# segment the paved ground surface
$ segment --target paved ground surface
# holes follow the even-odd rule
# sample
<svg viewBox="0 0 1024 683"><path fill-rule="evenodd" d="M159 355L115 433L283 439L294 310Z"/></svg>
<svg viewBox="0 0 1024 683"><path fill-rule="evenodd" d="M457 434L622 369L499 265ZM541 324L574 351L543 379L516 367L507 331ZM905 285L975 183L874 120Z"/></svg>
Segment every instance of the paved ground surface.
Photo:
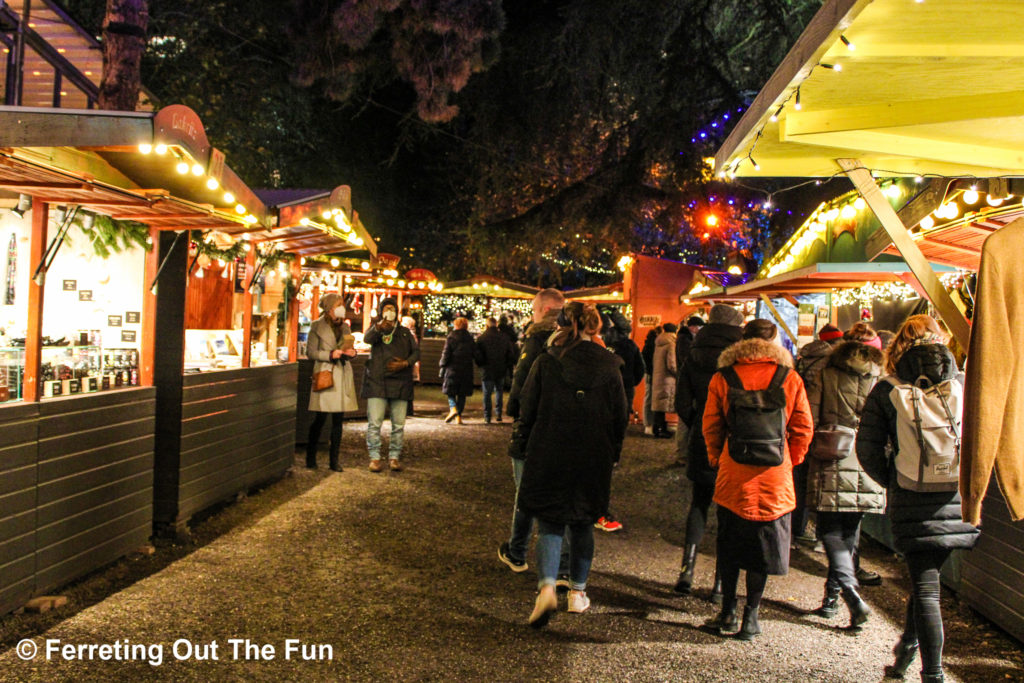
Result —
<svg viewBox="0 0 1024 683"><path fill-rule="evenodd" d="M511 425L483 425L476 396L464 426L444 426L439 396L425 394L408 426L407 471L397 474L367 472L361 424L346 425L343 474L297 467L292 475L195 525L195 545L160 547L154 555L126 559L67 589L70 605L44 615L13 615L0 620L0 681L220 680L755 681L878 681L898 635L906 584L901 564L877 547L866 547L864 565L883 573L885 585L863 590L876 615L859 634L842 630L846 611L830 622L804 614L820 600L825 557L805 550L795 554L790 575L771 578L762 615L763 637L749 644L704 633L698 627L715 612L706 599L711 577L713 534L706 538L700 559L697 595L680 599L671 593L678 566L688 488L682 470L671 467L672 443L631 434L613 484L613 511L627 524L624 533L599 534L590 591L594 607L585 615L558 614L545 631L534 632L525 625L536 591L533 573L514 575L495 559L498 543L507 536L512 494L510 465L504 449ZM948 595L944 602L947 630L947 670L950 681L1024 681L1024 649ZM163 663L19 660L14 645L26 636L42 647L47 638L74 645L120 641L163 646ZM331 646L333 658L317 662L285 657L286 639ZM246 639L276 648L274 660L234 660L230 639ZM197 644L218 643L217 660L196 661L209 650L199 645L187 661L175 661L171 648L179 638Z"/></svg>

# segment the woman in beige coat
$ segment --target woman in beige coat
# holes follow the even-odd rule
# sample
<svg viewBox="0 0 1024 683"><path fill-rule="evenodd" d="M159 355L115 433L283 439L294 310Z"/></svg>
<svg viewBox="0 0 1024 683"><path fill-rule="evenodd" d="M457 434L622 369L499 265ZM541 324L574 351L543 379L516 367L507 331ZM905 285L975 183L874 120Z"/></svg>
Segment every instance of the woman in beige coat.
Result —
<svg viewBox="0 0 1024 683"><path fill-rule="evenodd" d="M356 355L350 328L344 321L346 311L341 296L331 292L320 299L321 317L312 323L308 334L306 352L307 357L314 360L313 375L323 371L331 371L333 382L331 387L321 391L310 391L309 409L315 416L309 431L306 453L306 467L316 468L316 453L321 431L328 415L332 415L329 458L331 470L338 472L342 471L339 458L344 412L357 409L357 403L352 369L349 360ZM349 348L343 348L347 339Z"/></svg>
<svg viewBox="0 0 1024 683"><path fill-rule="evenodd" d="M651 407L654 418L654 436L658 438L668 438L672 436L667 427L666 413L674 411L677 369L676 365L675 352L677 326L672 323L664 323L663 332L656 338L653 360L652 383L652 400Z"/></svg>

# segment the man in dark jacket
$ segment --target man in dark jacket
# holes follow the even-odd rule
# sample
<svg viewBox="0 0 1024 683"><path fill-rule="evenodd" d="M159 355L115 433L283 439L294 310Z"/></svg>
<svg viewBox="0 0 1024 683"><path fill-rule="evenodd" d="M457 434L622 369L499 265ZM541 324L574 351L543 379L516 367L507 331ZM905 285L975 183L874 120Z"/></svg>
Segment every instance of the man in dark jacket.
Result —
<svg viewBox="0 0 1024 683"><path fill-rule="evenodd" d="M618 310L610 310L602 313L603 324L602 329L602 336L606 346L622 359L621 371L624 389L626 394L628 414L632 414L635 389L643 379L646 370L640 349L630 337L631 324Z"/></svg>
<svg viewBox="0 0 1024 683"><path fill-rule="evenodd" d="M645 369L645 390L642 416L645 434L654 435L654 415L651 407L653 395L653 379L654 357L656 340L663 330L660 325L647 333L641 353Z"/></svg>
<svg viewBox="0 0 1024 683"><path fill-rule="evenodd" d="M514 372L507 408L508 415L516 420L519 416L519 398L534 362L545 350L548 340L557 328L557 317L564 303L564 296L560 291L548 288L538 292L532 303L532 323L525 333L521 351ZM521 441L513 435L509 447L509 454L512 459L516 496L510 539L500 545L498 552L499 559L515 572L527 571L528 567L525 559L534 518L519 509L518 498L525 458Z"/></svg>
<svg viewBox="0 0 1024 683"><path fill-rule="evenodd" d="M377 473L383 470L380 452L381 448L381 429L386 413L390 408L391 426L389 453L389 466L392 471L401 471L400 457L403 443L404 425L409 401L413 398L413 366L419 359L419 349L415 339L409 330L397 324L398 308L396 299L386 298L381 301L377 320L364 335L364 342L371 346L370 356L366 364L361 394L367 401L367 445L370 459L369 470Z"/></svg>
<svg viewBox="0 0 1024 683"><path fill-rule="evenodd" d="M517 347L519 340L519 336L515 328L511 323L507 315L503 314L498 318L497 329L508 338L514 349Z"/></svg>
<svg viewBox="0 0 1024 683"><path fill-rule="evenodd" d="M508 372L516 364L516 354L514 346L507 335L501 332L498 321L493 317L487 319L486 329L475 341L475 362L482 370L483 404L485 422L490 424L492 415L492 395L494 398L493 410L497 422L502 422L503 395L503 382Z"/></svg>
<svg viewBox="0 0 1024 683"><path fill-rule="evenodd" d="M833 325L827 323L818 331L818 339L806 344L800 351L796 360L795 369L804 381L808 395L821 395L821 373L828 363L828 359L833 349L843 338L843 332ZM810 546L816 546L817 540L814 535L808 533L806 529L809 515L806 504L809 461L805 461L793 468L794 486L797 500L796 507L792 515L792 534L794 541Z"/></svg>
<svg viewBox="0 0 1024 683"><path fill-rule="evenodd" d="M674 589L678 593L687 594L691 591L698 546L705 531L708 513L715 490L716 470L710 466L701 425L711 380L718 369L718 360L723 350L742 339L743 314L726 304L716 304L709 311L709 322L696 335L686 360L678 374L676 400L680 410L678 414L681 422L689 428L687 476L692 483L691 504L686 523L686 534L680 574ZM720 601L721 591L719 580L716 574L712 596Z"/></svg>
<svg viewBox="0 0 1024 683"><path fill-rule="evenodd" d="M678 329L675 351L677 371L683 368L693 342L697 334L706 322L699 316L694 315L688 318ZM686 466L689 437L689 429L680 418L676 431L676 458L673 464L679 466ZM680 395L677 389L674 404L675 412L679 415L681 410L687 407L680 403Z"/></svg>

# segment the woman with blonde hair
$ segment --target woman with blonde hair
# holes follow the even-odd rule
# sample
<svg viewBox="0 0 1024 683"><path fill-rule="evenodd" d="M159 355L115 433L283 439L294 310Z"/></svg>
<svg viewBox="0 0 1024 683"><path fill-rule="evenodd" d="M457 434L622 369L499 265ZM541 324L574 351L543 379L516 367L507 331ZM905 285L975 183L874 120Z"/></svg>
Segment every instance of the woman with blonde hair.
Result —
<svg viewBox="0 0 1024 683"><path fill-rule="evenodd" d="M537 559L540 591L528 622L536 629L545 626L558 607L556 587L563 536L567 529L570 545L568 612L583 613L591 605L585 589L594 554L593 525L607 511L613 462L619 457L627 423L627 410L620 369L621 359L594 343L586 329L592 328L591 312L579 302L570 302L558 316L558 331L553 335L548 349L535 360L521 394L520 412L513 431L513 440L526 457L517 503L522 512L538 519Z"/></svg>
<svg viewBox="0 0 1024 683"><path fill-rule="evenodd" d="M911 485L897 476L896 459L899 455L898 412L894 399L901 386L909 385L934 387L947 382L961 382L954 358L946 347L939 326L929 315L913 315L902 325L887 350L885 368L891 378L877 383L866 400L856 440L856 452L862 468L874 481L887 489L887 515L891 520L896 549L904 555L913 588L908 602L903 634L894 649L895 662L885 670L887 675L902 678L919 648L922 660L921 680L925 683L939 683L944 680L942 665L943 629L940 606L939 570L953 550L973 548L978 536L978 530L962 521L960 496L954 481L948 490L917 491L906 487ZM948 426L956 435L959 431L959 416Z"/></svg>

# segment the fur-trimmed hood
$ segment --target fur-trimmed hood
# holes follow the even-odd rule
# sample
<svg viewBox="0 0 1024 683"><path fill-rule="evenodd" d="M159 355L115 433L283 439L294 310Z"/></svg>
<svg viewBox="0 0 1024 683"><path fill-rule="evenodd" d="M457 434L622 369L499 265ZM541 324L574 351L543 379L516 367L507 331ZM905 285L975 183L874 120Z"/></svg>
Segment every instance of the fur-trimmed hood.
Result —
<svg viewBox="0 0 1024 683"><path fill-rule="evenodd" d="M751 363L769 361L788 368L793 368L793 361L791 356L786 350L774 343L761 339L747 339L738 342L730 346L723 351L718 360L718 368L730 366L739 363Z"/></svg>
<svg viewBox="0 0 1024 683"><path fill-rule="evenodd" d="M836 346L828 358L827 367L834 367L849 373L864 376L882 374L882 367L884 363L884 358L882 352L873 347L857 341L845 341Z"/></svg>

